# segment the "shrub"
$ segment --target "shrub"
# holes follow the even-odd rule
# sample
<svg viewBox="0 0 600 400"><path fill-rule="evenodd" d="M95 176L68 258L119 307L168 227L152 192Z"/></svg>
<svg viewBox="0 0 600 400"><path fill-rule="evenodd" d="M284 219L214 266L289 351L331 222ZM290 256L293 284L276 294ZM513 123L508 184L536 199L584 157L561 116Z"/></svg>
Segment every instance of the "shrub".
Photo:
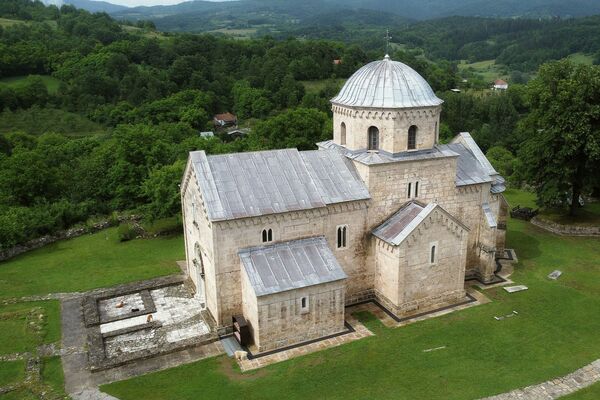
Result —
<svg viewBox="0 0 600 400"><path fill-rule="evenodd" d="M119 224L118 231L118 238L120 242L123 242L131 240L136 238L137 234L137 230L136 229L131 223L126 222Z"/></svg>
<svg viewBox="0 0 600 400"><path fill-rule="evenodd" d="M182 220L178 217L172 217L170 218L165 218L156 220L150 223L144 223L143 228L147 235L154 236L158 236L179 234L183 232Z"/></svg>

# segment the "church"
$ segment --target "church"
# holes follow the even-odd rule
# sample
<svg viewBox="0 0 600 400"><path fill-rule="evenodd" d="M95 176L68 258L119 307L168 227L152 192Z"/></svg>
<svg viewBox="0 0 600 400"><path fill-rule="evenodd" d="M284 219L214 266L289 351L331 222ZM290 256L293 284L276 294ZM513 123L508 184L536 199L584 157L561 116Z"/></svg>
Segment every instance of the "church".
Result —
<svg viewBox="0 0 600 400"><path fill-rule="evenodd" d="M442 103L427 82L411 67L386 57L370 63L355 72L332 101L334 139L316 144L319 150L307 151L288 149L208 156L203 150L190 153L181 186L187 273L221 333L231 330L233 318L244 317L257 352L270 351L344 331L344 307L373 300L398 317L434 310L465 300L465 279L476 279L484 283L495 280L496 256L504 253L507 205L503 196L504 179L497 173L468 132L459 134L446 145L439 142L439 125Z"/></svg>

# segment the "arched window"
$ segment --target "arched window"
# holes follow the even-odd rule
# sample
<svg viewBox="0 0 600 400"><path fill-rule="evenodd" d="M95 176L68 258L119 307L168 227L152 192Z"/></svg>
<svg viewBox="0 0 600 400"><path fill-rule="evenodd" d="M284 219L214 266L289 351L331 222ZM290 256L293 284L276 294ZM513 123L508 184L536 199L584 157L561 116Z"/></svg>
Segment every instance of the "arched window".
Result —
<svg viewBox="0 0 600 400"><path fill-rule="evenodd" d="M344 122L342 122L340 128L340 144L342 145L346 145L346 126Z"/></svg>
<svg viewBox="0 0 600 400"><path fill-rule="evenodd" d="M263 243L272 242L273 240L273 232L271 228L267 229L263 229L262 232L262 241Z"/></svg>
<svg viewBox="0 0 600 400"><path fill-rule="evenodd" d="M378 150L379 146L379 131L377 127L373 126L371 126L368 130L368 150Z"/></svg>
<svg viewBox="0 0 600 400"><path fill-rule="evenodd" d="M436 262L436 254L437 242L430 246L430 264L435 264Z"/></svg>
<svg viewBox="0 0 600 400"><path fill-rule="evenodd" d="M196 266L199 274L201 278L204 278L205 274L204 269L204 265L202 255L201 248L198 242L196 242L194 247L195 251L195 257L193 261L193 262Z"/></svg>
<svg viewBox="0 0 600 400"><path fill-rule="evenodd" d="M416 140L417 128L414 124L409 128L408 133L408 147L407 145L408 150L416 149Z"/></svg>
<svg viewBox="0 0 600 400"><path fill-rule="evenodd" d="M309 301L308 297L302 297L300 306L301 305L300 309L301 313L307 313L309 310Z"/></svg>
<svg viewBox="0 0 600 400"><path fill-rule="evenodd" d="M347 246L347 232L348 228L347 225L341 225L343 226L338 226L337 231L337 248L339 249L346 248Z"/></svg>

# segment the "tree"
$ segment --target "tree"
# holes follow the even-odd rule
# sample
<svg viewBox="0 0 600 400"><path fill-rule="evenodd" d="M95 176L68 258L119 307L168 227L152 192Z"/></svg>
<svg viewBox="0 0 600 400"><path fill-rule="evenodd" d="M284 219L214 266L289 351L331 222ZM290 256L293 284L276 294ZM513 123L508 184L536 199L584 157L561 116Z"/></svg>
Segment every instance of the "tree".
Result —
<svg viewBox="0 0 600 400"><path fill-rule="evenodd" d="M178 214L181 208L179 185L186 164L184 160L179 160L171 165L166 165L152 170L142 186L142 191L149 201L147 208L149 216L153 219L164 217L169 217Z"/></svg>
<svg viewBox="0 0 600 400"><path fill-rule="evenodd" d="M567 60L542 65L537 76L529 85L531 112L526 121L529 135L525 142L520 154L526 168L526 175L535 188L541 205L553 205L565 200L565 193L570 193L570 215L574 214L579 203L579 196L587 186L598 182L600 174L600 67L580 65L576 66Z"/></svg>
<svg viewBox="0 0 600 400"><path fill-rule="evenodd" d="M275 148L297 148L301 150L315 149L315 143L326 139L331 136L331 125L326 114L315 109L298 108L286 111L272 118L257 123L250 139L252 143L252 147L256 149Z"/></svg>

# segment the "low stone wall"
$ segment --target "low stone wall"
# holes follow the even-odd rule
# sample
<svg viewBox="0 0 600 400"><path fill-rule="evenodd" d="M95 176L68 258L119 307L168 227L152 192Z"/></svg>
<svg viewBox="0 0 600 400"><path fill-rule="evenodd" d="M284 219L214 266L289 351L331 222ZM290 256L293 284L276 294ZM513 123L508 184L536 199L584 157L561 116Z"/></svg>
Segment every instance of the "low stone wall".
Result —
<svg viewBox="0 0 600 400"><path fill-rule="evenodd" d="M107 220L101 221L90 226L77 227L57 232L51 235L47 235L39 238L33 239L27 242L15 246L9 249L0 251L0 262L8 260L16 256L32 250L34 250L64 239L69 239L81 236L88 233L94 233L99 231L116 225L121 222L128 220L140 220L139 216L120 216L115 220Z"/></svg>
<svg viewBox="0 0 600 400"><path fill-rule="evenodd" d="M584 226L568 225L564 225L543 219L537 216L529 220L532 224L546 230L559 235L568 236L600 236L600 226Z"/></svg>

